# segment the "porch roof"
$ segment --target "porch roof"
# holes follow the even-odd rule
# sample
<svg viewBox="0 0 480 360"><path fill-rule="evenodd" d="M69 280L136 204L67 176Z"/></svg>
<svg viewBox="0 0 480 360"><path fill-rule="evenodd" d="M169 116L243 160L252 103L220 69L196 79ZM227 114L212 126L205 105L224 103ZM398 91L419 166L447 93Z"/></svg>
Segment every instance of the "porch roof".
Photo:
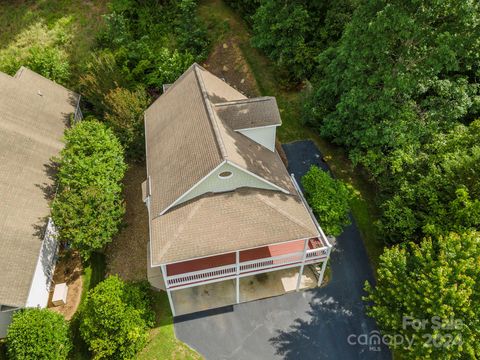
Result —
<svg viewBox="0 0 480 360"><path fill-rule="evenodd" d="M246 188L242 188L232 192L212 194L207 194L178 206L175 210L156 218L152 222L151 246L152 266L164 264L268 245L287 241L307 238L318 237L319 233L308 212L298 194L285 194L280 192Z"/></svg>

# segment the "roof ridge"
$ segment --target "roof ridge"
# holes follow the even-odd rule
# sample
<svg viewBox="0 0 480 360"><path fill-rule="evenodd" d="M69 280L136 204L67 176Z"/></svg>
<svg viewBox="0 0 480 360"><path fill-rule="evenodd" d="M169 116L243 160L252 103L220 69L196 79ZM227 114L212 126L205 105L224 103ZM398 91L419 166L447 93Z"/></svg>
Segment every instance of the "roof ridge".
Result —
<svg viewBox="0 0 480 360"><path fill-rule="evenodd" d="M201 67L197 64L195 62L192 66L202 94L202 99L206 108L207 112L207 116L213 129L214 133L221 155L224 159L228 159L228 156L223 139L220 132L216 117L214 115L214 111L211 103L209 99L203 79L202 75L196 70Z"/></svg>
<svg viewBox="0 0 480 360"><path fill-rule="evenodd" d="M224 102L222 102L214 104L215 107L232 105L244 103L261 102L263 101L276 100L275 97L271 96L260 96L260 97L241 99Z"/></svg>

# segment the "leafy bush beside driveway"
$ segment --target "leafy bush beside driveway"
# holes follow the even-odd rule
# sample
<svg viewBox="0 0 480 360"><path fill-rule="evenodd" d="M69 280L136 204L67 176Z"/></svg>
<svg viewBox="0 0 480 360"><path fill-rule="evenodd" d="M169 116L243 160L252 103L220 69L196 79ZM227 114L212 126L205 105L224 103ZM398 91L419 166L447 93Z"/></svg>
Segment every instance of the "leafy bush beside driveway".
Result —
<svg viewBox="0 0 480 360"><path fill-rule="evenodd" d="M340 235L344 227L350 224L350 220L348 216L349 212L349 203L352 197L351 192L343 182L332 178L329 173L322 170L316 166L312 166L308 172L302 177L301 181L304 188L306 197L313 211L319 220L325 233L328 235L336 236Z"/></svg>

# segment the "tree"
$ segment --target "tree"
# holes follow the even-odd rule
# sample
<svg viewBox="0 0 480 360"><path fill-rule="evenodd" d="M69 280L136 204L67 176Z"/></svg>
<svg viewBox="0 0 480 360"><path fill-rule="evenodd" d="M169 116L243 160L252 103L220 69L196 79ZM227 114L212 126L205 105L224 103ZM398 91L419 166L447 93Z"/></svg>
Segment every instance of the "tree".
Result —
<svg viewBox="0 0 480 360"><path fill-rule="evenodd" d="M368 294L364 299L368 302L367 313L375 319L383 335L389 336L400 335L404 341L390 344L406 359L471 359L480 357L480 234L475 232L460 234L451 233L435 240L426 237L420 245L413 243L398 245L386 250L382 256L377 275L377 283L375 287L367 282L365 288Z"/></svg>
<svg viewBox="0 0 480 360"><path fill-rule="evenodd" d="M148 335L147 330L154 325L154 314L151 308L151 300L149 296L147 284L133 284L125 283L116 276L110 276L95 287L88 294L80 315L80 334L93 353L95 359L130 359L145 345Z"/></svg>
<svg viewBox="0 0 480 360"><path fill-rule="evenodd" d="M52 215L55 225L59 229L60 239L67 243L74 249L78 251L83 259L88 260L92 252L101 252L108 243L110 243L119 230L125 212L125 208L121 198L119 195L100 187L93 186L75 190L71 190L65 189L57 196L52 205Z"/></svg>
<svg viewBox="0 0 480 360"><path fill-rule="evenodd" d="M314 93L310 111L312 124L319 127L323 135L348 148L352 160L365 166L376 179L387 187L392 177L402 171L402 164L416 158L423 145L429 141L435 134L449 131L460 121L468 122L479 114L479 89L477 77L478 67L477 55L480 51L479 35L480 3L460 0L445 1L391 1L376 0L360 3L337 45L329 48L318 56L319 65L314 79Z"/></svg>
<svg viewBox="0 0 480 360"><path fill-rule="evenodd" d="M69 325L62 315L46 309L28 308L14 312L12 321L8 329L6 341L8 357L13 360L46 359L56 360L67 359L69 353L72 347L70 337Z"/></svg>
<svg viewBox="0 0 480 360"><path fill-rule="evenodd" d="M318 219L322 228L327 235L337 236L340 235L344 227L350 224L349 213L349 202L352 196L350 191L344 183L331 177L328 172L322 170L316 166L312 166L308 172L303 176L301 180L307 200Z"/></svg>
<svg viewBox="0 0 480 360"><path fill-rule="evenodd" d="M106 111L105 118L106 123L110 125L118 137L125 149L127 156L132 159L139 160L143 159L145 151L144 127L143 114L149 102L148 97L144 89L140 88L133 91L122 88L116 88L108 93L105 98Z"/></svg>
<svg viewBox="0 0 480 360"><path fill-rule="evenodd" d="M399 173L391 180L392 196L387 198L382 206L383 212L381 220L381 228L386 240L390 243L409 240L419 240L425 235L434 236L452 231L459 232L480 227L480 183L478 179L480 175L480 120L476 120L468 126L458 125L451 131L445 134L438 134L433 137L430 143L425 145L417 157L401 165L403 171Z"/></svg>
<svg viewBox="0 0 480 360"><path fill-rule="evenodd" d="M59 168L57 179L59 191L52 204L52 217L59 232L59 239L79 251L83 259L87 260L93 251L102 250L118 231L125 211L122 198L122 188L121 184L126 168L123 158L123 149L120 143L111 130L98 121L90 119L77 124L65 134L66 146L62 151L58 160Z"/></svg>
<svg viewBox="0 0 480 360"><path fill-rule="evenodd" d="M273 0L262 0L259 5L250 1L240 4L234 0L232 4L236 9L244 9L250 13L255 9L255 13L252 17L254 35L251 43L263 51L283 70L290 76L290 80L297 81L312 77L317 63L316 58L321 51L339 39L356 5L354 0L316 1L294 0L279 1Z"/></svg>

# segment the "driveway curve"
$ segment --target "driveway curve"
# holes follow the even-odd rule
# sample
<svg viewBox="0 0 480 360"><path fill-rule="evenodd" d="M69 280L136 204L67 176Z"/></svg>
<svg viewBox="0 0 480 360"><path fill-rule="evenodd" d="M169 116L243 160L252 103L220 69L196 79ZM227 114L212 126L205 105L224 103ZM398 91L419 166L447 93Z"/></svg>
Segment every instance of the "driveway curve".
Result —
<svg viewBox="0 0 480 360"><path fill-rule="evenodd" d="M331 280L325 287L237 305L211 311L184 316L175 319L175 329L177 337L195 349L207 359L243 359L247 360L260 359L283 359L292 360L329 359L341 360L358 359L391 359L391 354L385 346L376 344L378 330L374 321L366 316L364 305L361 298L364 294L363 287L366 280L373 282L373 275L359 231L354 222L336 239L330 260ZM299 180L312 164L328 169L314 143L310 141L300 141L283 145L289 162L289 170Z"/></svg>

